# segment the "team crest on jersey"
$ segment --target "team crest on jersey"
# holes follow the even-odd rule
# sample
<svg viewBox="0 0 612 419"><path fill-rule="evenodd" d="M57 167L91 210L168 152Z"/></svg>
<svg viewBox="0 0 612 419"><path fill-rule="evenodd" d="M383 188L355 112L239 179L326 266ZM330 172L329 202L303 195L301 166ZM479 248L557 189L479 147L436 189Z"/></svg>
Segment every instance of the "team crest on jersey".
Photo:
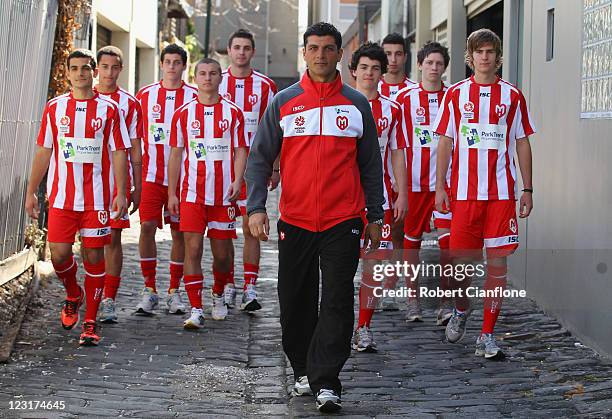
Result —
<svg viewBox="0 0 612 419"><path fill-rule="evenodd" d="M425 117L426 111L424 107L420 106L416 109L415 114L416 112L416 123L420 124L424 123L426 119Z"/></svg>
<svg viewBox="0 0 612 419"><path fill-rule="evenodd" d="M382 228L382 238L384 239L388 239L390 236L391 232L391 228L389 224L384 224Z"/></svg>
<svg viewBox="0 0 612 419"><path fill-rule="evenodd" d="M192 129L197 130L201 129L200 128L200 121L198 120L193 120L191 124Z"/></svg>
<svg viewBox="0 0 612 419"><path fill-rule="evenodd" d="M340 130L344 130L348 127L349 123L349 121L347 117L345 116L339 115L341 116L337 116L336 120L336 124L337 126Z"/></svg>
<svg viewBox="0 0 612 419"><path fill-rule="evenodd" d="M389 125L389 122L387 117L382 117L377 120L378 124L379 132L381 132L385 130Z"/></svg>
<svg viewBox="0 0 612 419"><path fill-rule="evenodd" d="M234 220L235 218L235 207L233 206L229 206L227 209L227 213L230 220Z"/></svg>
<svg viewBox="0 0 612 419"><path fill-rule="evenodd" d="M223 119L218 122L219 130L220 128L223 132L226 131L229 127L229 122L227 119Z"/></svg>
<svg viewBox="0 0 612 419"><path fill-rule="evenodd" d="M505 104L500 104L502 105L496 105L495 107L495 111L496 115L500 118L504 116L506 114L507 108Z"/></svg>
<svg viewBox="0 0 612 419"><path fill-rule="evenodd" d="M62 126L66 126L70 124L70 117L66 115L62 117L61 116L60 123Z"/></svg>
<svg viewBox="0 0 612 419"><path fill-rule="evenodd" d="M96 118L91 120L91 127L95 130L93 131L97 131L102 128L102 119L99 117Z"/></svg>
<svg viewBox="0 0 612 419"><path fill-rule="evenodd" d="M259 99L257 94L255 93L249 95L248 100L249 104L254 105L258 102Z"/></svg>
<svg viewBox="0 0 612 419"><path fill-rule="evenodd" d="M296 117L294 122L296 126L301 127L305 124L305 120L304 116L300 116Z"/></svg>
<svg viewBox="0 0 612 419"><path fill-rule="evenodd" d="M98 219L101 224L106 225L108 221L108 212L106 211L98 211Z"/></svg>
<svg viewBox="0 0 612 419"><path fill-rule="evenodd" d="M474 104L470 101L469 101L465 103L463 107L464 111L463 114L463 118L470 119L474 118Z"/></svg>
<svg viewBox="0 0 612 419"><path fill-rule="evenodd" d="M152 111L156 113L160 113L161 111L161 105L157 103L153 105L152 110Z"/></svg>
<svg viewBox="0 0 612 419"><path fill-rule="evenodd" d="M509 229L510 229L512 233L516 234L517 233L517 229L516 220L513 218L512 217L509 221Z"/></svg>

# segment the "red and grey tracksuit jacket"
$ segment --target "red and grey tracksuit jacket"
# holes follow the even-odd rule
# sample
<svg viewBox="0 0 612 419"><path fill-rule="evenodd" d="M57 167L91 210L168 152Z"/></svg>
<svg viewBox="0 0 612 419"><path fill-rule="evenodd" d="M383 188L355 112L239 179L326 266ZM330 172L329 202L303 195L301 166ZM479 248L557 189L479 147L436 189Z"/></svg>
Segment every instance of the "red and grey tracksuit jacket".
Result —
<svg viewBox="0 0 612 419"><path fill-rule="evenodd" d="M383 217L383 173L376 128L371 109L366 97L342 82L339 73L334 82L326 83L313 82L307 71L299 82L278 93L264 114L250 149L245 176L248 194L247 209L249 215L266 211L267 183L272 173L272 164L280 152L281 182L282 188L279 208L282 221L313 232L324 231L343 221L360 216L365 206L369 222Z"/></svg>

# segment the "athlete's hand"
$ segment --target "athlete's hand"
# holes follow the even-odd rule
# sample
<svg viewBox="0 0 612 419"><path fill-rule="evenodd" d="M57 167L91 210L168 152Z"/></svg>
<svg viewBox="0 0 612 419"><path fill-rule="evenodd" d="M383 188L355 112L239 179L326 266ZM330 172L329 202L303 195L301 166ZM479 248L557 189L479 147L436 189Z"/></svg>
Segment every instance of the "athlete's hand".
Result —
<svg viewBox="0 0 612 419"><path fill-rule="evenodd" d="M268 182L268 187L270 192L271 191L275 190L278 186L280 182L280 173L278 172L273 172Z"/></svg>
<svg viewBox="0 0 612 419"><path fill-rule="evenodd" d="M269 223L269 219L266 213L256 213L248 216L249 222L249 228L252 235L262 241L267 241L269 237L269 229L270 231Z"/></svg>
<svg viewBox="0 0 612 419"><path fill-rule="evenodd" d="M172 194L174 195L169 195L168 200L168 209L171 215L176 217L179 216L179 200L176 194Z"/></svg>
<svg viewBox="0 0 612 419"><path fill-rule="evenodd" d="M441 191L436 190L435 199L435 207L437 211L443 214L448 214L450 211L450 203L448 195L446 191L445 190L441 190Z"/></svg>
<svg viewBox="0 0 612 419"><path fill-rule="evenodd" d="M397 223L404 219L406 215L407 211L408 203L407 195L403 194L398 196L397 200L395 201L393 210L394 212L394 222Z"/></svg>
<svg viewBox="0 0 612 419"><path fill-rule="evenodd" d="M519 206L519 218L527 218L530 214L533 208L533 200L532 193L528 192L524 192L520 197Z"/></svg>
<svg viewBox="0 0 612 419"><path fill-rule="evenodd" d="M380 225L372 223L368 223L365 228L363 246L366 255L375 251L379 248L382 235L382 228Z"/></svg>
<svg viewBox="0 0 612 419"><path fill-rule="evenodd" d="M26 194L25 207L26 210L29 216L33 219L38 219L40 209L37 196L35 193L29 193L31 194Z"/></svg>
<svg viewBox="0 0 612 419"><path fill-rule="evenodd" d="M132 208L130 212L130 215L136 212L139 207L141 200L141 188L135 187L131 194L131 200Z"/></svg>
<svg viewBox="0 0 612 419"><path fill-rule="evenodd" d="M238 199L240 195L242 183L241 181L235 181L230 184L229 191L229 196L230 194L229 201L232 202L236 202Z"/></svg>
<svg viewBox="0 0 612 419"><path fill-rule="evenodd" d="M116 193L118 194L112 202L111 212L116 215L112 218L115 220L120 220L127 212L127 202L125 194Z"/></svg>

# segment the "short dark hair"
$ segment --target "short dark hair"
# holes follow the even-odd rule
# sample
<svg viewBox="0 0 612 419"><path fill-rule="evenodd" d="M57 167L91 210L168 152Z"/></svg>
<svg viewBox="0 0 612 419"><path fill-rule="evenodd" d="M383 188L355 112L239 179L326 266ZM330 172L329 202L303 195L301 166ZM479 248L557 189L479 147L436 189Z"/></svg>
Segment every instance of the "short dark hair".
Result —
<svg viewBox="0 0 612 419"><path fill-rule="evenodd" d="M201 64L215 64L219 67L219 72L222 73L222 71L220 63L216 60L208 57L204 57L197 62L194 68L194 77L198 70L198 66Z"/></svg>
<svg viewBox="0 0 612 419"><path fill-rule="evenodd" d="M249 31L245 29L238 29L230 35L228 42L228 48L231 48L232 43L235 38L241 38L248 39L251 43L253 49L255 49L255 42L253 34Z"/></svg>
<svg viewBox="0 0 612 419"><path fill-rule="evenodd" d="M381 45L384 47L385 44L393 44L402 45L402 47L405 54L406 52L406 45L405 40L400 33L391 33L389 34L383 38Z"/></svg>
<svg viewBox="0 0 612 419"><path fill-rule="evenodd" d="M434 53L438 53L442 55L444 60L445 68L447 67L450 61L450 57L448 52L448 48L444 46L437 42L430 41L425 43L421 49L417 53L417 60L418 64L422 65L424 61L430 54Z"/></svg>
<svg viewBox="0 0 612 419"><path fill-rule="evenodd" d="M66 64L67 62L67 67L71 66L70 65L70 60L73 58L86 58L90 59L90 63L89 63L92 68L92 69L96 69L96 59L94 55L90 50L84 49L76 49L72 51L71 51L67 58Z"/></svg>
<svg viewBox="0 0 612 419"><path fill-rule="evenodd" d="M98 63L100 62L102 56L107 55L111 56L118 57L121 65L123 65L123 56L122 52L118 47L112 46L105 46L98 50L96 58Z"/></svg>
<svg viewBox="0 0 612 419"><path fill-rule="evenodd" d="M342 38L341 34L335 26L329 23L325 22L318 22L308 27L303 36L304 48L307 44L308 37L313 36L333 36L335 40L335 43L338 49L342 49Z"/></svg>
<svg viewBox="0 0 612 419"><path fill-rule="evenodd" d="M387 73L388 59L382 48L378 43L367 42L363 44L352 54L351 61L349 65L349 70L356 70L359 63L359 61L362 57L366 57L373 60L379 61L381 66L382 73Z"/></svg>
<svg viewBox="0 0 612 419"><path fill-rule="evenodd" d="M183 64L187 65L187 52L185 49L178 45L173 43L174 44L169 44L162 49L160 57L160 61L163 62L166 54L177 54L181 56L181 61L182 59Z"/></svg>

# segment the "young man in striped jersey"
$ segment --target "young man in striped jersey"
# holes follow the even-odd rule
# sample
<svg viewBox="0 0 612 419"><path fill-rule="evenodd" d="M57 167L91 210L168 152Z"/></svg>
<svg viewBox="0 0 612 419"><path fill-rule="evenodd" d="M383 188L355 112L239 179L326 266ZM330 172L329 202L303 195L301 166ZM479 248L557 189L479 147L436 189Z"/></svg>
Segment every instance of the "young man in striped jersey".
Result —
<svg viewBox="0 0 612 419"><path fill-rule="evenodd" d="M362 280L359 292L359 315L357 328L354 334L352 348L360 352L376 352L377 349L370 326L371 320L380 295L374 290L382 284L373 281L373 267L376 260L388 259L389 251L393 249L393 244L391 238L391 225L405 219L407 205L406 180L406 166L404 158L404 149L406 145L403 133L401 108L399 104L379 94L377 88L382 75L386 71L387 59L384 51L379 45L368 42L360 46L352 55L350 66L351 73L356 81L356 89L366 97L370 104L376 125L380 152L382 161L386 162L388 157L391 162L391 166L383 164L384 174L393 171L398 187L397 198L391 202L392 192L390 181L384 184L384 191L385 203L383 207L385 212L381 243L378 252L363 255L363 267Z"/></svg>
<svg viewBox="0 0 612 419"><path fill-rule="evenodd" d="M399 33L391 33L384 37L381 44L387 58L388 62L387 70L383 75L378 85L378 90L380 94L393 100L395 100L399 91L416 83L408 78L405 71L405 66L408 56L406 49L405 40ZM392 224L392 240L394 247L397 251L403 247L403 226L404 220L400 220ZM384 310L397 310L400 308L394 298L383 296L380 307ZM385 174L385 183L392 185L392 202L397 198L398 187L391 170ZM394 288L397 281L396 277L389 277L385 284L385 288ZM389 167L392 163L387 155L387 159L383 163Z"/></svg>
<svg viewBox="0 0 612 419"><path fill-rule="evenodd" d="M438 135L432 132L431 127L436 118L440 104L447 89L441 78L448 65L450 60L447 48L436 42L428 42L417 53L418 70L422 73L422 82L398 92L397 100L403 108L403 119L408 145L406 152L408 172L407 186L409 207L404 226L404 250L405 260L414 265L418 265L420 261L419 256L423 233L430 231L430 221L433 216L438 235L439 246L441 251L440 264L444 267L448 262L448 250L450 238L450 213L445 214L435 211L436 159L436 152L438 144ZM417 296L418 284L418 277L406 277L407 287L414 292L408 299L407 321L422 321L422 314ZM452 313L448 301L443 300L437 312L437 325L446 325ZM441 289L448 289L448 278L442 276L441 281Z"/></svg>
<svg viewBox="0 0 612 419"><path fill-rule="evenodd" d="M162 50L160 59L163 76L161 81L144 87L135 95L140 102L143 114L143 170L142 197L139 211L141 226L139 245L141 268L145 284L141 301L137 306L136 314L151 315L159 303L156 285L157 250L155 240L156 229L170 223L172 238L172 244L169 269L170 273L170 282L166 299L166 308L170 314L183 314L186 310L178 289L183 276L184 242L183 234L179 230L179 214L171 215L166 207L168 199L168 186L167 167L170 151L169 140L171 123L174 112L184 104L196 97L197 90L183 82L182 77L187 65L187 53L182 47L172 43Z"/></svg>
<svg viewBox="0 0 612 419"><path fill-rule="evenodd" d="M85 299L86 309L79 343L86 346L97 345L100 339L96 330L96 317L104 285L105 273L104 246L110 241L109 209L117 221L127 212L126 189L127 155L124 150L130 147L129 137L117 105L113 102L103 98L93 90L93 80L96 74L96 61L92 52L85 50L75 50L70 53L67 60L68 76L71 86L70 92L50 100L45 108L37 141L37 148L27 189L25 208L31 218L38 218L39 208L36 192L48 167L47 190L49 202L48 236L52 262L56 273L66 289L66 298L60 315L63 328L69 330L79 322L79 309ZM80 234L83 250L83 263L85 271L84 290L77 282L77 265L72 252L72 247L76 232ZM114 199L111 181L113 175L117 186Z"/></svg>
<svg viewBox="0 0 612 419"><path fill-rule="evenodd" d="M501 291L506 287L507 259L518 247L518 225L516 217L517 175L513 155L517 155L524 188L519 200L520 218L528 217L532 209L532 155L529 138L535 132L522 91L496 75L502 61L501 39L489 29L480 29L468 36L465 60L474 73L471 77L455 84L446 92L433 129L439 136L436 184L436 209L441 212L448 211L449 199L446 189L446 174L452 154L450 190L451 194L450 205L453 215L450 228L450 249L456 263L469 263L482 257L482 247L486 248L487 272L484 288L488 290L498 290L498 293L484 299L484 312L481 332L476 342L476 354L492 360L504 356L496 342L493 331L502 303ZM456 307L446 329L446 337L449 342L458 342L465 334L470 302L466 299L455 299ZM464 280L462 288L467 286Z"/></svg>
<svg viewBox="0 0 612 419"><path fill-rule="evenodd" d="M252 33L240 28L229 37L227 52L232 64L223 74L223 80L220 87L220 92L223 97L235 103L243 111L245 122L244 130L248 146L256 133L259 122L268 106L277 92L276 84L265 75L252 69L251 61L255 53L255 42ZM248 227L248 216L246 212L246 185L243 186L238 204L241 213L244 239L243 258L244 280L241 309L250 312L258 310L262 307L257 300L256 287L256 281L258 277L260 258L260 244L258 239L252 236ZM224 299L227 306L231 308L235 306L236 291L234 283L233 268L232 273L224 289ZM279 162L276 161L269 184L270 190L276 189L280 180Z"/></svg>
<svg viewBox="0 0 612 419"><path fill-rule="evenodd" d="M140 203L142 183L142 155L140 139L142 138L142 113L139 101L116 83L123 68L123 54L119 48L112 46L102 47L97 53L98 69L98 83L95 89L101 97L114 101L118 106L125 121L131 143L131 147L128 155L128 166L126 195L128 204L132 203L131 214L136 211ZM100 307L100 320L104 323L116 323L117 317L115 306L115 301L120 283L123 259L121 240L122 229L130 228L129 214L127 212L120 220L111 219L110 223L111 231L111 242L105 247L106 275L102 300ZM114 194L116 194L115 184L113 183ZM110 182L115 182L112 177Z"/></svg>
<svg viewBox="0 0 612 419"><path fill-rule="evenodd" d="M196 329L203 326L202 296L203 278L201 264L203 249L203 235L206 231L210 242L213 259L214 284L212 290L212 319L224 320L229 311L223 300L223 288L231 273L233 241L236 237L235 222L237 200L242 187L247 155L247 146L244 130L244 118L241 110L233 103L220 96L218 88L222 78L222 71L218 62L206 57L197 63L195 69L195 78L198 88L197 98L185 104L176 111L172 120L170 144L171 150L168 168L169 188L168 207L172 215L181 214L180 229L185 238L185 287L192 307L191 315L184 323L185 329ZM176 192L180 174L180 197Z"/></svg>

